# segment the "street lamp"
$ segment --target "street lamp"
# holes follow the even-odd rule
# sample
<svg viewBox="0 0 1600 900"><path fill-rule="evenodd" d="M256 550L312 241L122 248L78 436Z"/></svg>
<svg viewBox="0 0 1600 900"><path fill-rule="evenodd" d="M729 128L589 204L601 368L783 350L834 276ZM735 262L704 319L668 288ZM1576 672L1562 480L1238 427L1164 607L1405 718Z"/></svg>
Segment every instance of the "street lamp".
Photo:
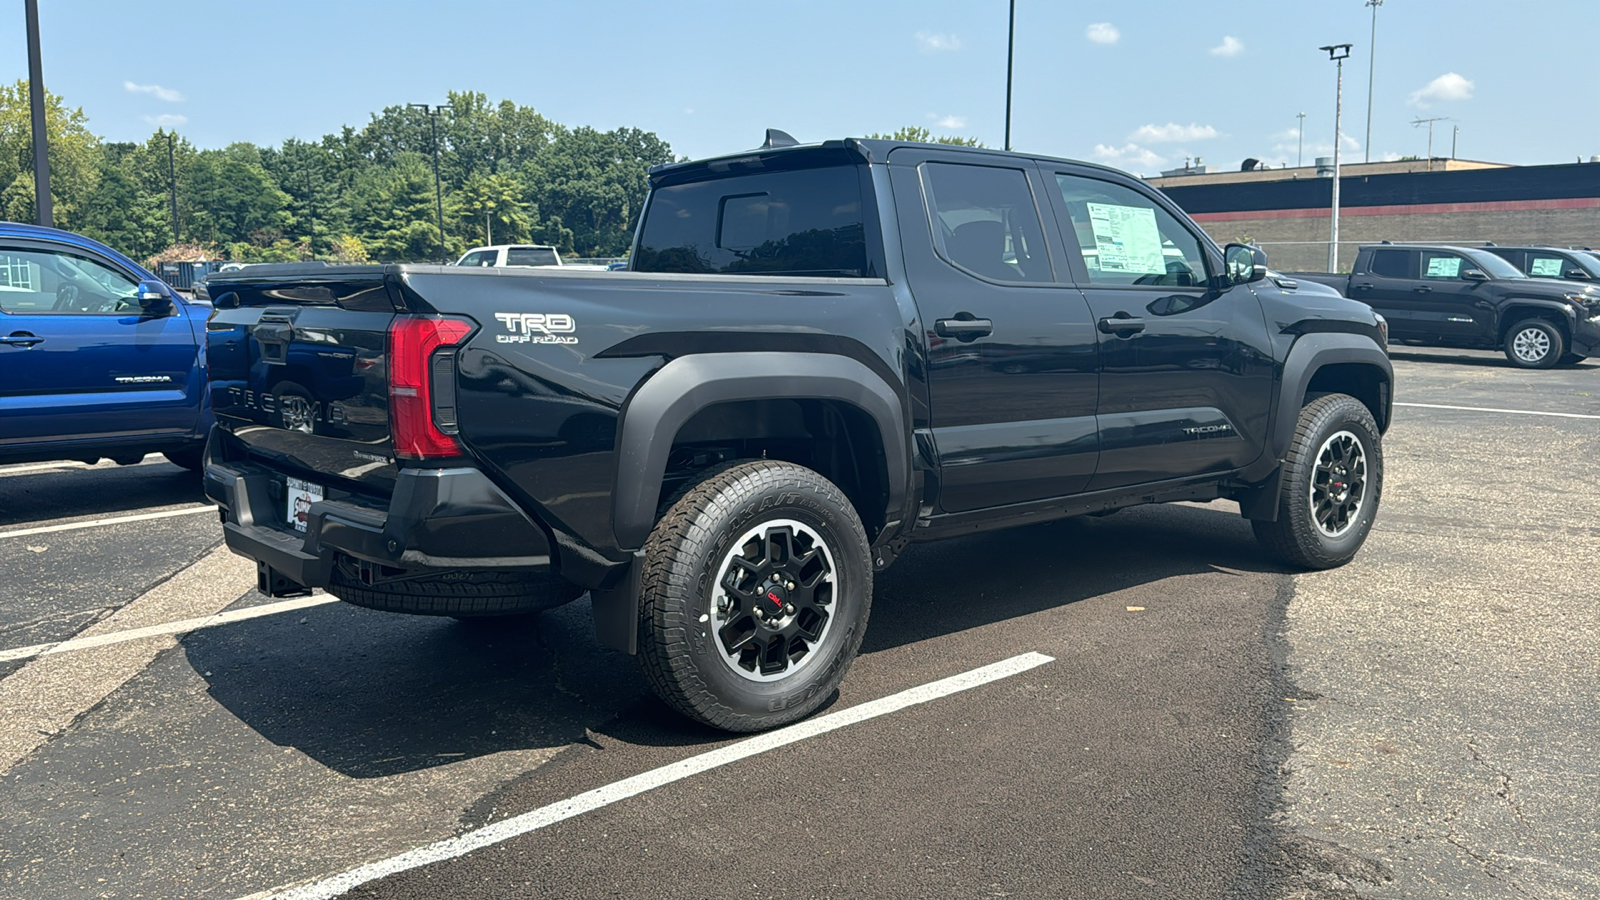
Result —
<svg viewBox="0 0 1600 900"><path fill-rule="evenodd" d="M1008 47L1006 97L1005 128L1004 149L1009 152L1012 148L1011 138L1012 81L1013 77L1014 49L1015 0L1010 0L1009 8Z"/></svg>
<svg viewBox="0 0 1600 900"><path fill-rule="evenodd" d="M1373 89L1375 66L1375 47L1376 17L1378 8L1383 5L1384 0L1366 0L1365 5L1372 8L1372 36L1369 45L1369 86L1365 151L1365 162L1370 162L1371 132Z"/></svg>
<svg viewBox="0 0 1600 900"><path fill-rule="evenodd" d="M440 176L439 149L437 134L437 116L445 107L441 105L435 105L431 107L427 104L411 103L407 107L421 110L429 116L432 133L433 160L436 185L436 202L441 264L448 264L448 258L445 242L445 235L442 210L442 184Z"/></svg>
<svg viewBox="0 0 1600 900"><path fill-rule="evenodd" d="M42 77L37 0L26 0L25 9L29 70L29 91L36 198L37 224L47 227L53 227L53 213L49 182L48 143L46 123L45 94Z"/></svg>
<svg viewBox="0 0 1600 900"><path fill-rule="evenodd" d="M1318 48L1329 53L1329 59L1336 62L1336 108L1331 209L1331 227L1327 271L1332 273L1337 271L1338 236L1340 197L1340 154L1342 107L1342 62L1349 57L1352 44L1346 43L1326 46Z"/></svg>

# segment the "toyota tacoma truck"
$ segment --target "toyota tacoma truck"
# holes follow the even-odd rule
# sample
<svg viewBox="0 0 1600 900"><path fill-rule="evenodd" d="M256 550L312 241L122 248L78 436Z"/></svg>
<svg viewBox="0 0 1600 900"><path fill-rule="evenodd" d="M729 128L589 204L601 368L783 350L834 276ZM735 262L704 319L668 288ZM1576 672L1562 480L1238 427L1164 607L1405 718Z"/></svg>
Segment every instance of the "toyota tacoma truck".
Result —
<svg viewBox="0 0 1600 900"><path fill-rule="evenodd" d="M1360 247L1351 275L1288 272L1293 279L1328 285L1345 296L1366 303L1388 320L1393 340L1409 344L1476 349L1501 349L1514 367L1538 369L1577 363L1600 350L1600 288L1582 281L1530 277L1493 249L1429 244L1382 244Z"/></svg>
<svg viewBox="0 0 1600 900"><path fill-rule="evenodd" d="M212 421L205 383L204 324L211 305L184 297L126 256L89 238L56 229L0 221L0 464L50 460L77 460L92 464L105 457L128 466L157 451L179 466L198 472Z"/></svg>
<svg viewBox="0 0 1600 900"><path fill-rule="evenodd" d="M1370 531L1383 489L1382 435L1390 422L1393 378L1380 317L1339 295L1289 294L1266 278L1266 256L1250 245L1217 246L1160 192L1121 172L1090 164L977 149L855 139L797 146L775 134L757 151L655 168L626 273L392 265L213 275L209 347L217 425L207 448L206 492L220 507L228 547L257 561L261 591L286 597L318 588L366 608L458 617L524 614L590 594L599 642L637 655L654 691L679 712L725 730L759 730L797 720L827 701L857 652L871 607L873 578L911 543L1163 501L1235 500L1268 551L1295 568L1333 568L1351 559Z"/></svg>

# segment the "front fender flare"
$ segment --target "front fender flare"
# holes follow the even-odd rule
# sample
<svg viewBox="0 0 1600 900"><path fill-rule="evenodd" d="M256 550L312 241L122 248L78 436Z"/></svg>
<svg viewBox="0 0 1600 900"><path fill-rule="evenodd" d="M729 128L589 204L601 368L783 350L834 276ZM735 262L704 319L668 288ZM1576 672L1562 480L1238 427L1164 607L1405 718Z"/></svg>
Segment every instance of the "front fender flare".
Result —
<svg viewBox="0 0 1600 900"><path fill-rule="evenodd" d="M1385 430L1392 417L1393 391L1393 368L1387 353L1365 335L1346 332L1320 332L1302 335L1293 343L1285 361L1269 449L1274 458L1281 460L1289 448L1307 387L1317 372L1325 366L1337 364L1357 364L1371 366L1381 371L1389 389L1383 392L1381 415L1376 416L1381 430Z"/></svg>
<svg viewBox="0 0 1600 900"><path fill-rule="evenodd" d="M670 361L636 390L623 411L618 435L616 480L613 496L613 530L620 548L631 551L642 547L655 523L658 501L673 438L692 416L713 404L743 400L782 399L816 399L843 402L861 409L875 421L883 447L887 468L889 519L905 502L909 474L908 435L901 396L883 378L858 361L834 354L779 352L734 352L683 356Z"/></svg>

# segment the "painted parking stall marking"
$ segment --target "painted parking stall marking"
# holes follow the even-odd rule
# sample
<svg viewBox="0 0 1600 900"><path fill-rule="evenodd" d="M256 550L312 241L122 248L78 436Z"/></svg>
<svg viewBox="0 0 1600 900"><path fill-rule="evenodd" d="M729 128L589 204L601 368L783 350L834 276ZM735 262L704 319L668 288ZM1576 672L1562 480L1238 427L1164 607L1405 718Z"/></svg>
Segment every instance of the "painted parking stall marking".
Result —
<svg viewBox="0 0 1600 900"><path fill-rule="evenodd" d="M0 662L5 662L61 653L91 649L155 636L187 633L198 630L337 602L337 598L325 595L263 604L203 617L187 619L54 643L40 644L0 651Z"/></svg>
<svg viewBox="0 0 1600 900"><path fill-rule="evenodd" d="M1052 657L1033 651L836 712L810 719L683 760L571 797L462 835L437 842L306 885L270 894L272 900L329 900L363 884L418 867L455 858L728 764L855 724L972 689L1022 673L1054 661Z"/></svg>
<svg viewBox="0 0 1600 900"><path fill-rule="evenodd" d="M1579 419L1600 420L1600 415L1594 414L1566 413L1561 412L1494 408L1487 408L1447 405L1401 402L1395 402L1394 406L1442 410L1478 412L1505 414L1544 416Z"/></svg>
<svg viewBox="0 0 1600 900"><path fill-rule="evenodd" d="M0 532L0 539L4 539L114 525L142 521L205 513L214 513L218 507L209 504L162 511L120 516L54 525L29 528Z"/></svg>

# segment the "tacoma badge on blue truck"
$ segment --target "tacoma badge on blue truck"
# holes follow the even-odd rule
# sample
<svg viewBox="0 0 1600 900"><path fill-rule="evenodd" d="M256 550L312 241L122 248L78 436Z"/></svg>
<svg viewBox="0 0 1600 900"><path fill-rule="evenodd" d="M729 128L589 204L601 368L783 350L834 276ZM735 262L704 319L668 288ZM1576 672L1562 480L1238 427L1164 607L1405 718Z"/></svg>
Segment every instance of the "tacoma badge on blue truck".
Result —
<svg viewBox="0 0 1600 900"><path fill-rule="evenodd" d="M1160 193L1126 174L1095 165L1009 153L871 139L805 145L774 138L757 151L657 168L626 272L425 266L340 267L212 276L211 355L217 426L207 451L206 492L223 507L228 546L257 561L262 590L281 597L321 587L348 602L381 609L462 617L538 611L590 592L599 640L638 656L656 693L682 713L727 730L760 730L796 720L826 703L858 650L871 608L872 580L908 543L1154 502L1234 498L1269 552L1296 567L1329 568L1350 560L1369 532L1380 501L1393 384L1381 320L1364 305L1331 295L1290 295L1267 278L1263 252L1243 244L1219 248Z"/></svg>

